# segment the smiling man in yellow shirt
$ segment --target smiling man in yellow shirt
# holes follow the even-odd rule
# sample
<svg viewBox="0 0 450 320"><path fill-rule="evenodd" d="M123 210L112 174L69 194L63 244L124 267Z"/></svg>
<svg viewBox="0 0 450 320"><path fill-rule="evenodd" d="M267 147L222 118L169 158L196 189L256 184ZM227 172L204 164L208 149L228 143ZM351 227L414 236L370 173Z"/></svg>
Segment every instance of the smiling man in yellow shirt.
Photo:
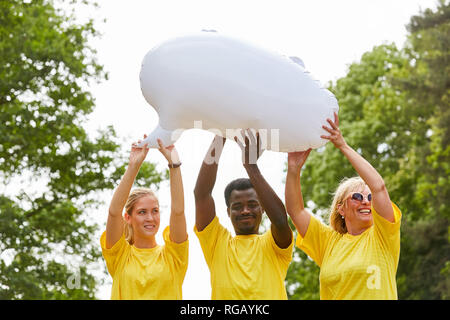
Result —
<svg viewBox="0 0 450 320"><path fill-rule="evenodd" d="M216 178L218 163L225 139L216 136L207 154L200 170L194 193L196 205L196 222L194 230L199 239L207 263L211 274L212 299L221 299L276 300L287 299L284 282L291 259L294 242L292 232L288 224L286 211L281 201L262 176L256 164L250 162L251 157L250 152L252 146L249 141L253 142L253 146L257 146L257 153L256 160L260 156L259 137L255 138L251 133L247 132L250 139L246 138L246 146L240 145L245 156L244 165L250 179L238 179L231 182L224 191L228 214L235 230L236 236L232 236L230 232L220 224L215 212L215 205L211 194ZM270 230L260 236L259 229L264 209L271 222Z"/></svg>

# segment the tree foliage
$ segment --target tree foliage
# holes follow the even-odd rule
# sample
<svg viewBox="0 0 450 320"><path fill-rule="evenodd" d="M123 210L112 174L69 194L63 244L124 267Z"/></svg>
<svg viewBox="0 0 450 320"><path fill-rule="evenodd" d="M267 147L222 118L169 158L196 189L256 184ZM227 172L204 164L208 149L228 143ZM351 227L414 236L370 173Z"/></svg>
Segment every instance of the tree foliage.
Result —
<svg viewBox="0 0 450 320"><path fill-rule="evenodd" d="M364 54L359 62L351 64L346 76L338 80L329 89L335 93L340 105L340 127L348 144L352 146L380 172L384 179L392 199L402 211L401 250L397 279L399 299L448 299L450 295L450 248L449 244L450 132L449 81L450 7L448 1L440 1L435 11L428 9L411 19L407 27L409 35L404 48L399 50L394 44L383 44ZM357 175L350 164L330 143L310 154L302 173L302 189L305 200L315 213L327 220L326 211L332 200L332 194L342 178ZM288 274L287 283L294 281L310 268L310 261L302 257L296 264L297 273L293 270ZM301 291L290 292L290 298L302 296ZM313 297L310 292L316 288L305 288L306 297ZM309 274L318 282L318 273L313 272ZM310 278L302 280L308 283L312 282Z"/></svg>
<svg viewBox="0 0 450 320"><path fill-rule="evenodd" d="M0 299L94 299L98 280L92 274L88 266L102 258L97 240L92 237L97 227L87 215L99 206L99 192L113 189L124 171L126 161L113 128L109 126L98 131L95 137L91 137L82 126L96 105L88 85L93 81L101 81L107 78L107 74L96 60L94 49L89 46L88 40L98 35L91 20L80 24L67 11L56 8L54 2L45 0L25 1L8 0L0 2L0 176L4 184L0 194ZM151 163L145 163L139 177L141 184L157 186L162 178ZM74 274L79 276L79 285L73 286L67 285Z"/></svg>

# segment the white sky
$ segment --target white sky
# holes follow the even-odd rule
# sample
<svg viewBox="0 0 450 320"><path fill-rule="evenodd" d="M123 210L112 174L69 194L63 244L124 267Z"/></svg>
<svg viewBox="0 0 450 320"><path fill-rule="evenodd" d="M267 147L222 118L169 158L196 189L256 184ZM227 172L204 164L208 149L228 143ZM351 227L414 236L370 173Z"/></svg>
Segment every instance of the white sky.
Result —
<svg viewBox="0 0 450 320"><path fill-rule="evenodd" d="M98 51L97 58L109 73L109 80L91 87L97 106L85 127L90 131L113 124L119 137L127 141L127 147L145 133L149 134L158 123L158 115L144 99L140 89L139 73L143 57L153 46L174 36L209 29L248 40L286 55L300 57L313 76L325 84L345 75L348 65L358 60L362 54L385 42L395 42L400 48L405 41L406 27L410 17L421 9L437 7L434 0L319 0L311 1L264 0L190 1L160 0L141 1L133 0L123 1L97 0L101 8L88 14L99 19L107 18L106 23L98 23L97 27L103 34L102 38L95 40L92 44ZM194 209L193 190L202 160L213 137L212 133L196 129L185 132L175 144L183 161L182 170L185 192L185 205L190 245L189 264L183 287L183 299L210 299L210 285L209 272L198 241L193 231L195 214ZM222 155L214 194L217 214L221 222L232 231L226 211L223 195L224 188L232 179L247 176L241 164L240 150L235 143L228 141ZM284 201L283 171L286 154L266 151L258 162L261 171L278 195ZM163 210L158 242L162 244L162 230L168 225L169 205L170 201L168 183L161 184L159 196ZM157 150L150 150L147 160L157 163L160 169L166 169L166 161ZM110 299L111 280L108 275L106 284L98 291L98 299ZM95 218L103 227L106 223L107 209L110 198L106 198L105 208L95 213Z"/></svg>

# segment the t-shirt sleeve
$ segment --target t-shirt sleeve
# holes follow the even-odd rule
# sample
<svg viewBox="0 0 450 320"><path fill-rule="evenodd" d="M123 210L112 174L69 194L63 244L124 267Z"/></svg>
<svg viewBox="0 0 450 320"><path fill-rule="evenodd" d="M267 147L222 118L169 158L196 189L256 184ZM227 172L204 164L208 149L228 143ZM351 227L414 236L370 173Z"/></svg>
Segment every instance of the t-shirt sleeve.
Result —
<svg viewBox="0 0 450 320"><path fill-rule="evenodd" d="M311 215L310 222L304 238L298 233L297 236L296 243L297 247L303 251L312 259L316 262L319 267L321 266L326 249L330 241L332 235L334 231L328 226L318 220L315 216Z"/></svg>
<svg viewBox="0 0 450 320"><path fill-rule="evenodd" d="M211 268L212 262L217 245L221 240L226 240L230 235L229 231L221 225L217 216L215 216L213 220L201 231L196 230L198 229L194 225L194 231L198 238L208 267Z"/></svg>
<svg viewBox="0 0 450 320"><path fill-rule="evenodd" d="M163 237L165 244L165 249L168 254L169 259L174 271L181 276L183 280L187 270L188 265L189 243L188 239L181 243L173 242L170 238L170 228L168 225L163 232Z"/></svg>
<svg viewBox="0 0 450 320"><path fill-rule="evenodd" d="M100 242L104 259L105 259L108 271L113 278L115 273L120 263L122 258L129 247L130 246L126 239L123 233L121 237L111 248L107 249L106 246L106 231L104 231L100 238Z"/></svg>
<svg viewBox="0 0 450 320"><path fill-rule="evenodd" d="M394 215L394 222L389 221L377 213L373 207L372 208L373 217L375 234L385 247L389 249L394 255L394 256L398 256L400 251L400 233L401 219L402 215L400 210L393 202L392 204Z"/></svg>
<svg viewBox="0 0 450 320"><path fill-rule="evenodd" d="M270 227L269 230L265 232L264 237L268 239L267 240L270 246L276 255L286 268L288 267L292 259L292 256L294 244L294 236L291 230L292 238L290 245L286 248L281 248L276 244L275 239L274 240Z"/></svg>

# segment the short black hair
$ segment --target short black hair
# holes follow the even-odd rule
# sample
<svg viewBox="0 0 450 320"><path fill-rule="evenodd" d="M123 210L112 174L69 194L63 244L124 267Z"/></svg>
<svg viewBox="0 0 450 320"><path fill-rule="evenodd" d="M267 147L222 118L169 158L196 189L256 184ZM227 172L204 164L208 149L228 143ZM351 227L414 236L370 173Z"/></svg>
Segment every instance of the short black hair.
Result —
<svg viewBox="0 0 450 320"><path fill-rule="evenodd" d="M233 190L240 190L238 191L254 188L249 178L239 178L230 182L226 187L224 192L225 200L228 209L230 204L229 201L230 197Z"/></svg>

